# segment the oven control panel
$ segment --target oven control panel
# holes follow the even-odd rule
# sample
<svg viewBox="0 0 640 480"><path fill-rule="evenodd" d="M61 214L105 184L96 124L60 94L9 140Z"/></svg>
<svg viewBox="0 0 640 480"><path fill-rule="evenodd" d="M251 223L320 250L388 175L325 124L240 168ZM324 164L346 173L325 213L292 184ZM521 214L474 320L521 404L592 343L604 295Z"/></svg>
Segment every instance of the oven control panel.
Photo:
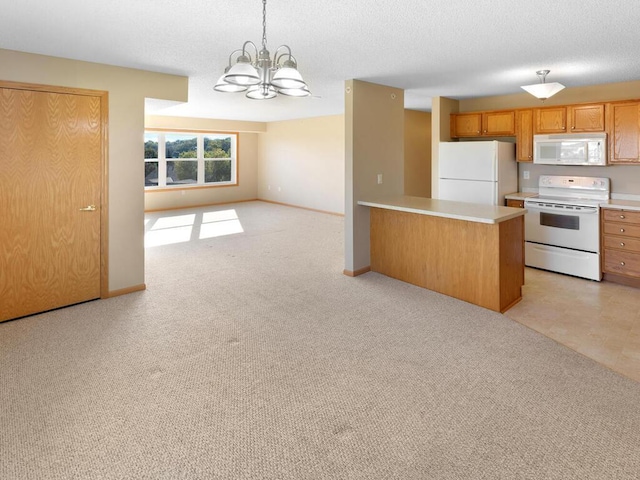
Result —
<svg viewBox="0 0 640 480"><path fill-rule="evenodd" d="M610 196L610 182L609 178L601 177L583 177L567 176L541 175L539 178L539 197L558 197L570 199L608 200Z"/></svg>
<svg viewBox="0 0 640 480"><path fill-rule="evenodd" d="M602 177L583 177L563 176L541 175L539 179L539 187L562 188L576 188L592 190L609 190L609 179Z"/></svg>

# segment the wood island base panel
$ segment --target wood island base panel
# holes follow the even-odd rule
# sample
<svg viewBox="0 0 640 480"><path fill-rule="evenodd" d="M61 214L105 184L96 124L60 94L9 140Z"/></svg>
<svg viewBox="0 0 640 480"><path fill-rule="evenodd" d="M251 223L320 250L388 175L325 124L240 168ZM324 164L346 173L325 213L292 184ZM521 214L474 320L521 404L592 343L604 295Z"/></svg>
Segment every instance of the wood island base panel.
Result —
<svg viewBox="0 0 640 480"><path fill-rule="evenodd" d="M504 312L522 299L521 289L524 282L524 217L520 216L494 224L482 223L371 207L370 217L371 270L403 281L499 312Z"/></svg>

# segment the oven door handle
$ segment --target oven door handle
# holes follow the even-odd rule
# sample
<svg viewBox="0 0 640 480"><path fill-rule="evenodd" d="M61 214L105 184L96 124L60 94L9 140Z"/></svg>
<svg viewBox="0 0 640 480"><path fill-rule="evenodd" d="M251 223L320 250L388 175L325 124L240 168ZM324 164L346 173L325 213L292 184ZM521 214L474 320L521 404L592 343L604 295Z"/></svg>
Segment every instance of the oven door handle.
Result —
<svg viewBox="0 0 640 480"><path fill-rule="evenodd" d="M585 214L599 214L599 207L581 207L580 210L561 208L549 207L540 205L536 203L525 203L524 207L529 210L536 210L536 211L567 215L572 214L576 215Z"/></svg>

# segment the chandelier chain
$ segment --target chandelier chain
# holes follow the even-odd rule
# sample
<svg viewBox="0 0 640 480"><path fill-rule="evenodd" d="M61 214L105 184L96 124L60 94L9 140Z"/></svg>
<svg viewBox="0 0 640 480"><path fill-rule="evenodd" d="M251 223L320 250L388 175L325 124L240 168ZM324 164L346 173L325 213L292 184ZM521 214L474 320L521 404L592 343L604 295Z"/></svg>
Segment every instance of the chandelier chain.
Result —
<svg viewBox="0 0 640 480"><path fill-rule="evenodd" d="M264 50L266 50L266 4L266 0L263 0L263 32L262 45Z"/></svg>

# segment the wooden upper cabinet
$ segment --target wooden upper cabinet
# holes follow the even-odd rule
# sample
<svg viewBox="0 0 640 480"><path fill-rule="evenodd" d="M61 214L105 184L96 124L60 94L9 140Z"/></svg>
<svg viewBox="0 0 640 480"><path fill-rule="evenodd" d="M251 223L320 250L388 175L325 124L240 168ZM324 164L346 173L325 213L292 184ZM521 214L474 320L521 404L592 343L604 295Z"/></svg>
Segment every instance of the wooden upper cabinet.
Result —
<svg viewBox="0 0 640 480"><path fill-rule="evenodd" d="M533 112L530 108L526 110L518 110L516 113L516 159L520 162L533 162Z"/></svg>
<svg viewBox="0 0 640 480"><path fill-rule="evenodd" d="M474 137L481 136L482 124L482 113L465 113L463 114L452 114L450 118L451 124L451 137L455 138L458 137Z"/></svg>
<svg viewBox="0 0 640 480"><path fill-rule="evenodd" d="M580 104L557 107L548 107L535 109L535 126L534 133L539 134L566 133L595 132L601 132L605 131L605 104Z"/></svg>
<svg viewBox="0 0 640 480"><path fill-rule="evenodd" d="M495 111L451 114L451 138L463 137L498 136L511 136L515 135L515 111Z"/></svg>
<svg viewBox="0 0 640 480"><path fill-rule="evenodd" d="M564 133L567 131L566 127L567 107L547 107L545 108L539 108L534 110L535 124L534 129L534 133L539 134Z"/></svg>
<svg viewBox="0 0 640 480"><path fill-rule="evenodd" d="M591 105L573 105L567 107L567 116L569 121L568 125L569 125L568 131L577 133L582 132L601 132L605 131L605 104L593 104Z"/></svg>
<svg viewBox="0 0 640 480"><path fill-rule="evenodd" d="M515 111L493 111L491 112L484 112L482 115L482 119L483 135L492 136L511 136L515 135Z"/></svg>
<svg viewBox="0 0 640 480"><path fill-rule="evenodd" d="M612 103L609 107L609 163L640 163L640 102L627 102L623 103Z"/></svg>

